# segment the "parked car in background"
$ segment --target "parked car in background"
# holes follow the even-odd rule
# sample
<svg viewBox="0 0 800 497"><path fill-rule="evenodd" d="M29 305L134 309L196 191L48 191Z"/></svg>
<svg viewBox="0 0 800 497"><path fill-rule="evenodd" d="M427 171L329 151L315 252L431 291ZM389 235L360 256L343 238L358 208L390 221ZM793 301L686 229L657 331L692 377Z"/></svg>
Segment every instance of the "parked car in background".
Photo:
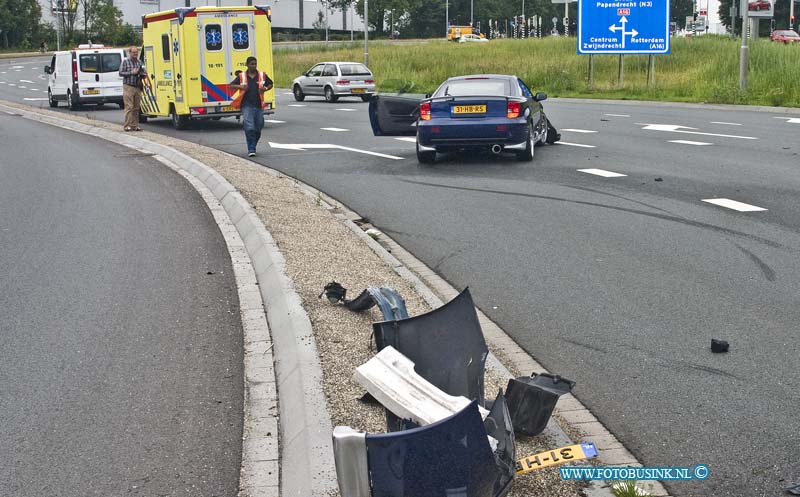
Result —
<svg viewBox="0 0 800 497"><path fill-rule="evenodd" d="M757 0L755 1L750 1L748 4L748 11L755 11L770 10L772 6L769 0Z"/></svg>
<svg viewBox="0 0 800 497"><path fill-rule="evenodd" d="M335 102L341 97L359 97L366 103L375 92L375 85L373 73L364 65L356 62L322 62L315 65L305 73L293 80L292 89L296 101L303 101L306 96L323 96L327 102Z"/></svg>
<svg viewBox="0 0 800 497"><path fill-rule="evenodd" d="M458 43L473 42L488 42L488 39L475 34L465 34L458 38Z"/></svg>
<svg viewBox="0 0 800 497"><path fill-rule="evenodd" d="M798 42L800 42L800 34L792 30L775 30L770 36L770 40L778 42L782 42L788 44Z"/></svg>
<svg viewBox="0 0 800 497"><path fill-rule="evenodd" d="M369 115L374 136L416 135L417 158L420 163L434 163L437 154L463 150L473 151L486 150L496 154L507 152L514 153L519 161L532 161L535 146L556 142L561 138L544 113L541 102L548 98L544 92L533 93L519 77L511 75L486 74L455 77L447 80L432 94L423 99L408 95L377 95L370 100Z"/></svg>

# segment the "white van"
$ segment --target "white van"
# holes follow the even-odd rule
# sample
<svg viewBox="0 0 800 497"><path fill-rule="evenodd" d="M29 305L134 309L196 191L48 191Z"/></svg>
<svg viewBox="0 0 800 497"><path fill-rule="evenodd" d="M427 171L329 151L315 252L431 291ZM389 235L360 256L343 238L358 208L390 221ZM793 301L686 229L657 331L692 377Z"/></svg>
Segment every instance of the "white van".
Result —
<svg viewBox="0 0 800 497"><path fill-rule="evenodd" d="M123 109L122 77L117 73L125 54L123 48L106 48L101 45L93 45L79 45L75 50L54 52L50 65L44 67L45 73L49 75L48 84L48 99L50 107L57 107L61 101L66 102L70 109L75 110L82 104L93 104L116 103Z"/></svg>

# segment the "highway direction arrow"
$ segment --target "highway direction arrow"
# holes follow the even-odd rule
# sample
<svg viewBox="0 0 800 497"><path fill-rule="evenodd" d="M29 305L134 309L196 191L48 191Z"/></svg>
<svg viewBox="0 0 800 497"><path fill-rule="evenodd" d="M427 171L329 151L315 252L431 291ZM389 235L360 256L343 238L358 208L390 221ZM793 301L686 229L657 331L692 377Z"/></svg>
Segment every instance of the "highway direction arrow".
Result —
<svg viewBox="0 0 800 497"><path fill-rule="evenodd" d="M720 134L695 131L689 131L694 130L698 129L681 125L661 124L657 124L637 123L635 124L644 125L643 130L648 130L670 132L690 134L721 137L754 140L759 139L755 137Z"/></svg>

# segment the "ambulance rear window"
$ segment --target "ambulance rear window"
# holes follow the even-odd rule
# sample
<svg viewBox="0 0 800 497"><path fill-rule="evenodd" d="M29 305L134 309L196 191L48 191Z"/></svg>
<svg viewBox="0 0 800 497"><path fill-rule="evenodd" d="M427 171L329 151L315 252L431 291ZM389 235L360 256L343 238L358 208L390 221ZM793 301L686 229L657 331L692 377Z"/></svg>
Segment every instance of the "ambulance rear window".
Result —
<svg viewBox="0 0 800 497"><path fill-rule="evenodd" d="M205 35L206 49L209 51L218 51L222 50L222 36L221 25L217 24L209 24L205 26Z"/></svg>
<svg viewBox="0 0 800 497"><path fill-rule="evenodd" d="M244 50L249 49L249 39L248 24L244 23L236 23L232 25L232 30L233 48L236 50Z"/></svg>

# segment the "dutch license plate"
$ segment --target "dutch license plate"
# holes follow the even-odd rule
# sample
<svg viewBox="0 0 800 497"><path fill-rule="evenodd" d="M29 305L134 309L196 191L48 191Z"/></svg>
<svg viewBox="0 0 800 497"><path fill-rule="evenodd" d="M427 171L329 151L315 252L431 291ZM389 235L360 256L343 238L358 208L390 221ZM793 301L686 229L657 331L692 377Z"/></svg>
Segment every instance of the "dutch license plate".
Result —
<svg viewBox="0 0 800 497"><path fill-rule="evenodd" d="M87 95L94 95L99 94L99 90L97 89L86 89L88 90L84 90L84 94Z"/></svg>
<svg viewBox="0 0 800 497"><path fill-rule="evenodd" d="M363 88L355 88L351 90L353 94L354 93L364 93L366 90Z"/></svg>
<svg viewBox="0 0 800 497"><path fill-rule="evenodd" d="M519 459L516 464L516 474L523 474L550 466L597 457L598 453L594 443L583 443L563 447L540 453Z"/></svg>
<svg viewBox="0 0 800 497"><path fill-rule="evenodd" d="M457 105L453 107L453 114L481 114L486 113L486 105Z"/></svg>
<svg viewBox="0 0 800 497"><path fill-rule="evenodd" d="M232 106L225 106L221 108L221 112L236 112L240 110Z"/></svg>

